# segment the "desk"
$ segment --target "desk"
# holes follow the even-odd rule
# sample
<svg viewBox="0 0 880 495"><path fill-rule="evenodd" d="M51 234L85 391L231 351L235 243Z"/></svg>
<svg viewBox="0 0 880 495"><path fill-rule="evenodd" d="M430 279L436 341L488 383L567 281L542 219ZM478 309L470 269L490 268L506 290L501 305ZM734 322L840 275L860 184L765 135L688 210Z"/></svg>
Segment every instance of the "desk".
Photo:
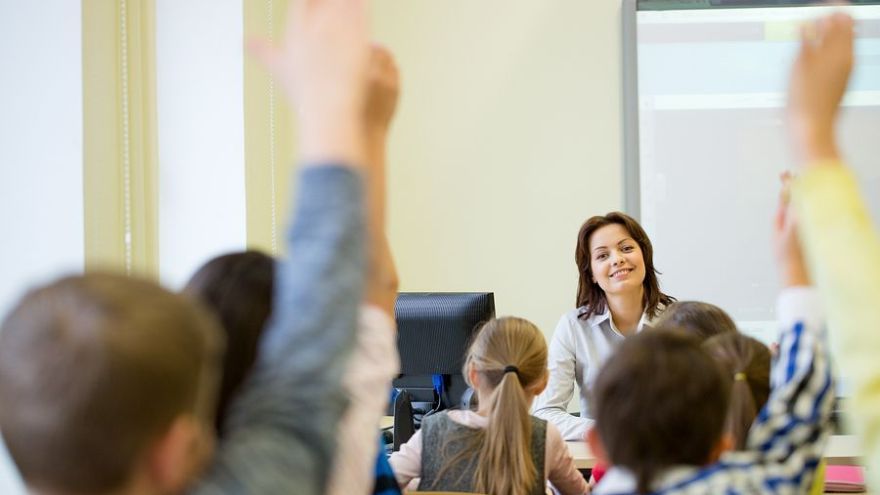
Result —
<svg viewBox="0 0 880 495"><path fill-rule="evenodd" d="M829 465L857 465L861 463L861 454L858 445L857 438L853 435L832 435L826 448L824 458ZM570 441L565 443L567 443L569 450L574 458L575 467L579 469L591 469L595 463L595 459L585 442Z"/></svg>
<svg viewBox="0 0 880 495"><path fill-rule="evenodd" d="M824 458L829 465L861 465L861 454L856 436L852 435L832 435L826 448ZM595 463L595 459L585 442L569 441L567 445L574 459L575 467L579 469L591 469ZM383 416L380 422L380 428L385 429L393 426L393 416Z"/></svg>

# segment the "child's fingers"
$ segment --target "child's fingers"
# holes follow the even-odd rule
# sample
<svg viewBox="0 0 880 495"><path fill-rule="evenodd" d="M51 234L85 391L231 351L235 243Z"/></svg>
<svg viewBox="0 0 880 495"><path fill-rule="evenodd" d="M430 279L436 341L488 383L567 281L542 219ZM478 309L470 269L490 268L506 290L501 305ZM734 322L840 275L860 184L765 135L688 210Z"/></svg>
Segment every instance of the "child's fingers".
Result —
<svg viewBox="0 0 880 495"><path fill-rule="evenodd" d="M371 64L375 66L382 67L389 65L392 61L391 55L388 49L383 45L376 43L372 43L370 50Z"/></svg>
<svg viewBox="0 0 880 495"><path fill-rule="evenodd" d="M781 183L780 196L780 200L784 205L788 205L790 201L791 175L790 171L784 171L780 176Z"/></svg>
<svg viewBox="0 0 880 495"><path fill-rule="evenodd" d="M775 225L778 230L783 228L789 215L790 201L790 190L792 175L790 171L785 171L780 174L781 185L775 220Z"/></svg>
<svg viewBox="0 0 880 495"><path fill-rule="evenodd" d="M815 45L818 38L818 26L816 21L810 21L803 23L800 27L801 52L807 51Z"/></svg>
<svg viewBox="0 0 880 495"><path fill-rule="evenodd" d="M351 28L366 32L366 28L368 23L367 4L366 0L307 0L310 5L310 9L316 13L320 11L322 15L326 15L335 19L340 20Z"/></svg>
<svg viewBox="0 0 880 495"><path fill-rule="evenodd" d="M793 177L792 173L788 170L786 170L780 173L780 180L783 185L784 185L788 184Z"/></svg>
<svg viewBox="0 0 880 495"><path fill-rule="evenodd" d="M852 48L854 41L854 21L850 16L841 13L835 15L832 20L832 25L828 28L834 32L832 42L841 45L841 49L849 53L852 52Z"/></svg>
<svg viewBox="0 0 880 495"><path fill-rule="evenodd" d="M854 22L852 18L847 14L838 12L830 16L825 17L820 20L818 28L819 32L819 38L822 45L833 46L839 46L844 49L852 45L853 40Z"/></svg>
<svg viewBox="0 0 880 495"><path fill-rule="evenodd" d="M387 48L377 43L372 43L370 53L370 76L371 78L382 82L387 85L396 86L399 78L398 70L393 56Z"/></svg>

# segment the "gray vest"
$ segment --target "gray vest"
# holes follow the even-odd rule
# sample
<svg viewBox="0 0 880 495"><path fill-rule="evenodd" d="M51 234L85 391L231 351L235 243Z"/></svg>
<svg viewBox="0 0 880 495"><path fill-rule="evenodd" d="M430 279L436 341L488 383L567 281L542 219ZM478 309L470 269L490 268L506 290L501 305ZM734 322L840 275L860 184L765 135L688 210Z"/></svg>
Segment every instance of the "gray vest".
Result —
<svg viewBox="0 0 880 495"><path fill-rule="evenodd" d="M430 491L475 492L474 478L476 471L478 452L474 451L446 470L442 478L438 476L447 459L455 457L469 447L467 437L478 433L478 429L462 425L452 420L445 411L426 417L421 424L422 446L421 478L419 484L419 491ZM546 421L531 416L532 428L531 455L537 470L536 484L531 493L535 495L545 495L545 468Z"/></svg>

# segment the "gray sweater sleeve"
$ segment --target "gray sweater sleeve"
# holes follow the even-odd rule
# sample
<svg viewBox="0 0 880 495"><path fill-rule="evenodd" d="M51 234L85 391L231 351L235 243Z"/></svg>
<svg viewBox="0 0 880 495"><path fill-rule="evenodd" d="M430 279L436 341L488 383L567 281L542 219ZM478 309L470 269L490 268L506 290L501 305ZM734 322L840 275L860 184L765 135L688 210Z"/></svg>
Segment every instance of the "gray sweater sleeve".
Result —
<svg viewBox="0 0 880 495"><path fill-rule="evenodd" d="M228 431L210 470L193 492L200 494L273 494L282 493L319 494L324 492L335 451L336 428L347 404L341 381L355 334L357 312L363 291L365 221L362 180L356 171L340 166L308 167L301 173L299 203L288 236L289 258L277 265L273 314L263 338L257 363L241 394L232 407L227 424Z"/></svg>

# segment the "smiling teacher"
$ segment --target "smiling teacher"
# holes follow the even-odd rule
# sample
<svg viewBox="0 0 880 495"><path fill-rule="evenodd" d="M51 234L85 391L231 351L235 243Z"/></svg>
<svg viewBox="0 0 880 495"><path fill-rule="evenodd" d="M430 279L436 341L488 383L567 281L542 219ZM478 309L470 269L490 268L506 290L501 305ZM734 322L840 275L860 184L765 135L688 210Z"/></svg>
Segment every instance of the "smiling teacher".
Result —
<svg viewBox="0 0 880 495"><path fill-rule="evenodd" d="M575 257L579 272L576 308L562 316L555 330L549 349L548 363L550 376L548 386L535 402L534 415L553 423L559 429L566 440L583 440L586 430L592 423L589 397L593 382L601 366L616 346L626 337L640 331L662 312L674 299L660 291L657 273L653 265L653 249L647 234L634 219L620 212L613 212L603 216L595 216L587 220L579 231ZM573 395L575 381L580 389L581 417L576 417L566 412Z"/></svg>

